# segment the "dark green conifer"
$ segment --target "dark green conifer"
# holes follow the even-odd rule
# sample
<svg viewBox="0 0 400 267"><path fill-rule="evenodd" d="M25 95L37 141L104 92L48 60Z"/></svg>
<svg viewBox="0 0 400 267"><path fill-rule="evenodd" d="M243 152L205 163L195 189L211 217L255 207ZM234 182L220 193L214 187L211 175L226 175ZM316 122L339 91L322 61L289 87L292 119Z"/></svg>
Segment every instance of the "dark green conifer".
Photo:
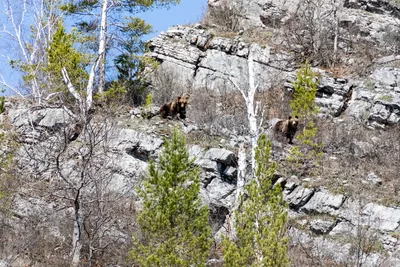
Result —
<svg viewBox="0 0 400 267"><path fill-rule="evenodd" d="M205 266L206 260L209 254L211 241L211 229L208 223L208 207L202 205L199 194L200 190L200 179L199 168L194 165L194 159L190 159L186 144L186 138L175 129L170 141L166 140L157 165L154 161L150 161L148 178L144 183L143 187L138 189L139 196L143 199L143 209L138 213L137 221L140 228L140 236L136 235L134 249L130 252L136 266L146 267L163 266Z"/></svg>
<svg viewBox="0 0 400 267"><path fill-rule="evenodd" d="M272 187L272 180L276 167L276 163L270 160L271 144L264 133L258 140L258 145L256 149L256 176L247 187L247 198L242 195L240 207L235 213L237 236L235 240L224 239L223 244L224 260L225 266L234 267L252 266L253 267L277 267L290 265L287 251L289 239L287 235L287 213L288 207L283 198L282 187L278 184Z"/></svg>

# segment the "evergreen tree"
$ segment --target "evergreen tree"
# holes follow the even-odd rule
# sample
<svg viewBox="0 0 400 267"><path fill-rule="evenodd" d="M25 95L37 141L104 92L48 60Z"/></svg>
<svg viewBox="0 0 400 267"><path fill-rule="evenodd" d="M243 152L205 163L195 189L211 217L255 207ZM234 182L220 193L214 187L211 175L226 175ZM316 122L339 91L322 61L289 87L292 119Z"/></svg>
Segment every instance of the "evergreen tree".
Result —
<svg viewBox="0 0 400 267"><path fill-rule="evenodd" d="M270 160L271 144L264 133L259 139L255 154L256 162L256 176L247 187L247 198L242 194L239 208L235 213L237 236L237 240L230 240L226 237L223 242L223 249L225 266L234 267L250 266L255 267L276 267L289 265L289 259L287 254L288 240L286 224L287 222L287 211L288 207L283 198L282 187L278 184L273 187L272 182L273 175L276 170L276 163Z"/></svg>
<svg viewBox="0 0 400 267"><path fill-rule="evenodd" d="M121 18L121 14L134 13L142 12L156 8L168 7L180 3L180 0L94 0L90 1L84 0L67 0L61 9L74 16L79 20L76 24L82 33L86 33L91 41L93 50L98 54L99 58L98 88L99 92L104 92L106 81L106 68L109 51L114 47L121 47L121 43L124 48L121 56L129 61L124 63L134 64L135 58L131 62L130 54L134 49L125 46L125 42L130 39L134 38L136 34L143 35L148 33L150 26L142 23L143 21L132 16Z"/></svg>
<svg viewBox="0 0 400 267"><path fill-rule="evenodd" d="M88 61L84 54L80 52L74 47L77 37L76 33L67 33L65 30L64 25L60 22L47 51L48 63L44 70L49 74L49 81L46 82L51 86L53 91L57 92L60 91L66 91L64 82L63 81L61 69L65 67L73 84L79 89L85 89L89 76L85 69L88 65Z"/></svg>
<svg viewBox="0 0 400 267"><path fill-rule="evenodd" d="M306 62L305 66L298 71L296 75L296 79L293 83L294 91L293 99L289 102L294 116L298 116L301 122L304 126L303 131L298 134L297 137L301 144L291 148L291 152L288 160L296 165L296 170L302 166L313 167L318 166L320 160L322 156L322 144L316 141L316 136L318 132L318 129L316 125L317 115L319 111L315 101L319 83L315 72L312 71L310 65Z"/></svg>
<svg viewBox="0 0 400 267"><path fill-rule="evenodd" d="M152 33L152 26L145 23L145 21L139 18L133 18L128 18L121 31L124 34L125 38L120 38L118 42L118 46L121 53L114 60L115 67L118 72L118 83L128 88L127 96L127 100L131 101L134 105L142 105L146 95L146 84L144 76L138 77L137 73L143 70L145 65L146 66L150 65L143 56L147 49L146 43L143 39L143 36Z"/></svg>
<svg viewBox="0 0 400 267"><path fill-rule="evenodd" d="M208 223L208 207L202 205L199 195L200 189L200 179L199 168L194 165L194 159L190 159L186 144L186 139L178 130L174 130L171 141L165 140L165 144L157 167L155 161L150 161L148 179L138 191L139 196L143 199L143 208L138 215L137 221L141 231L140 236L136 236L131 256L137 266L145 267L164 266L204 266L209 253L211 242L211 229Z"/></svg>

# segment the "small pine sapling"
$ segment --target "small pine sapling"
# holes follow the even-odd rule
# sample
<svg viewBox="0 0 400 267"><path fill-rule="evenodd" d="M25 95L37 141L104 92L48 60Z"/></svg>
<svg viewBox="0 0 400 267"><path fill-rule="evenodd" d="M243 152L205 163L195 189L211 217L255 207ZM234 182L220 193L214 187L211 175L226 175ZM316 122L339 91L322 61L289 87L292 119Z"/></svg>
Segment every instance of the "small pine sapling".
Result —
<svg viewBox="0 0 400 267"><path fill-rule="evenodd" d="M138 194L143 201L143 209L138 213L137 222L141 230L134 235L134 247L130 254L135 266L147 267L158 266L193 267L198 266L205 267L207 258L210 252L211 238L211 229L208 223L209 210L207 206L202 205L200 197L200 177L199 168L194 165L194 159L190 159L186 144L186 137L175 128L170 141L165 139L164 147L159 157L159 163L150 160L149 169L149 175L142 187L138 188Z"/></svg>
<svg viewBox="0 0 400 267"><path fill-rule="evenodd" d="M294 93L293 98L290 102L290 106L292 110L293 116L298 116L301 122L304 126L303 130L298 133L297 138L300 142L300 144L292 147L288 158L288 162L292 163L293 171L297 171L302 168L306 171L309 169L318 170L318 166L320 165L322 157L322 144L317 139L318 128L316 125L317 116L319 111L315 101L319 83L316 73L312 71L310 65L306 62L305 66L298 71L296 75L296 79L293 83L294 89Z"/></svg>
<svg viewBox="0 0 400 267"><path fill-rule="evenodd" d="M280 184L272 185L272 178L277 168L276 163L270 160L271 146L270 139L269 141L264 133L259 139L255 154L256 160L256 168L255 177L246 188L248 194L246 198L242 194L239 208L234 214L236 222L237 236L236 240L232 240L225 238L223 242L223 249L225 266L236 267L248 266L263 267L289 266L289 261L287 249L289 240L287 232L287 212L288 208L287 204L284 200L282 190Z"/></svg>

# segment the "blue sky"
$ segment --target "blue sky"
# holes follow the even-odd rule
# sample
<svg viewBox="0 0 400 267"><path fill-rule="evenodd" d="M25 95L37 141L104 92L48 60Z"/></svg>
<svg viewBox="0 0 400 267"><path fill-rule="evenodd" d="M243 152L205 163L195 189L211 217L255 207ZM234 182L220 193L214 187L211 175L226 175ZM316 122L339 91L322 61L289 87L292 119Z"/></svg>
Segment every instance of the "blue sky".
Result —
<svg viewBox="0 0 400 267"><path fill-rule="evenodd" d="M204 15L207 8L207 0L181 0L181 2L179 5L173 6L168 9L158 9L148 12L139 15L141 18L145 19L147 23L153 25L154 33L146 37L147 40L155 36L162 31L167 31L169 27L180 24L186 24L195 23L200 21ZM6 81L13 85L16 85L20 79L20 75L11 69L8 65L8 61L2 53L0 59L0 73L8 80ZM0 14L0 19L2 19L3 14ZM0 95L2 95L1 91Z"/></svg>
<svg viewBox="0 0 400 267"><path fill-rule="evenodd" d="M144 19L145 19L147 23L152 24L156 33L150 36L151 37L162 31L167 31L168 28L174 25L182 24L186 24L198 22L202 19L207 7L207 0L181 0L180 4L172 7L169 9L158 9L151 12L146 12L139 16Z"/></svg>

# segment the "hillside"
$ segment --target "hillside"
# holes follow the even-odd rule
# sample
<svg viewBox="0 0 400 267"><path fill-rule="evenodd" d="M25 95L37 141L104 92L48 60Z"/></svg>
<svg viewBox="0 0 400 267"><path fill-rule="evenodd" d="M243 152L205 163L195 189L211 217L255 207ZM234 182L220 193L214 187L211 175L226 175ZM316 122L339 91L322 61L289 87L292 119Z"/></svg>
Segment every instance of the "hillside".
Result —
<svg viewBox="0 0 400 267"><path fill-rule="evenodd" d="M146 175L149 159L157 160L165 138L177 127L187 134L190 155L196 157L195 164L201 168L201 195L203 202L209 205L211 226L216 239L208 266L221 266L220 236L226 232L226 218L232 208L237 185L237 154L240 144L250 145L249 125L244 100L236 87L248 88L248 55L253 52L255 79L258 86L256 97L263 109L261 132L266 132L273 140L272 158L278 163L275 182L283 184L285 200L289 203L290 258L293 266L400 266L400 57L399 50L400 30L400 5L395 1L324 1L210 0L206 17L199 24L175 26L149 41L147 57L158 63L148 66L142 74L146 79L147 91L153 94L154 105L149 110L140 106L117 105L110 108L97 106L84 132L72 138L71 134L79 126L69 112L57 101L38 104L28 99L12 97L6 99L5 112L0 115L1 131L5 135L0 154L14 156L1 164L2 186L8 194L2 201L0 240L0 266L69 266L70 253L76 236L74 224L77 220L76 207L78 195L84 204L81 211L86 212L82 267L92 259L94 266L131 266L127 258L132 247L132 234L138 229L134 217L142 204L135 191ZM301 142L295 138L293 146L285 140L276 140L269 130L273 119L291 117L290 102L297 73L307 58L319 82L316 102L319 107L316 140L322 144L320 162L295 166L289 163L290 149ZM143 118L142 113L155 115L161 105L182 94L191 94L186 121L162 119L158 116Z"/></svg>

